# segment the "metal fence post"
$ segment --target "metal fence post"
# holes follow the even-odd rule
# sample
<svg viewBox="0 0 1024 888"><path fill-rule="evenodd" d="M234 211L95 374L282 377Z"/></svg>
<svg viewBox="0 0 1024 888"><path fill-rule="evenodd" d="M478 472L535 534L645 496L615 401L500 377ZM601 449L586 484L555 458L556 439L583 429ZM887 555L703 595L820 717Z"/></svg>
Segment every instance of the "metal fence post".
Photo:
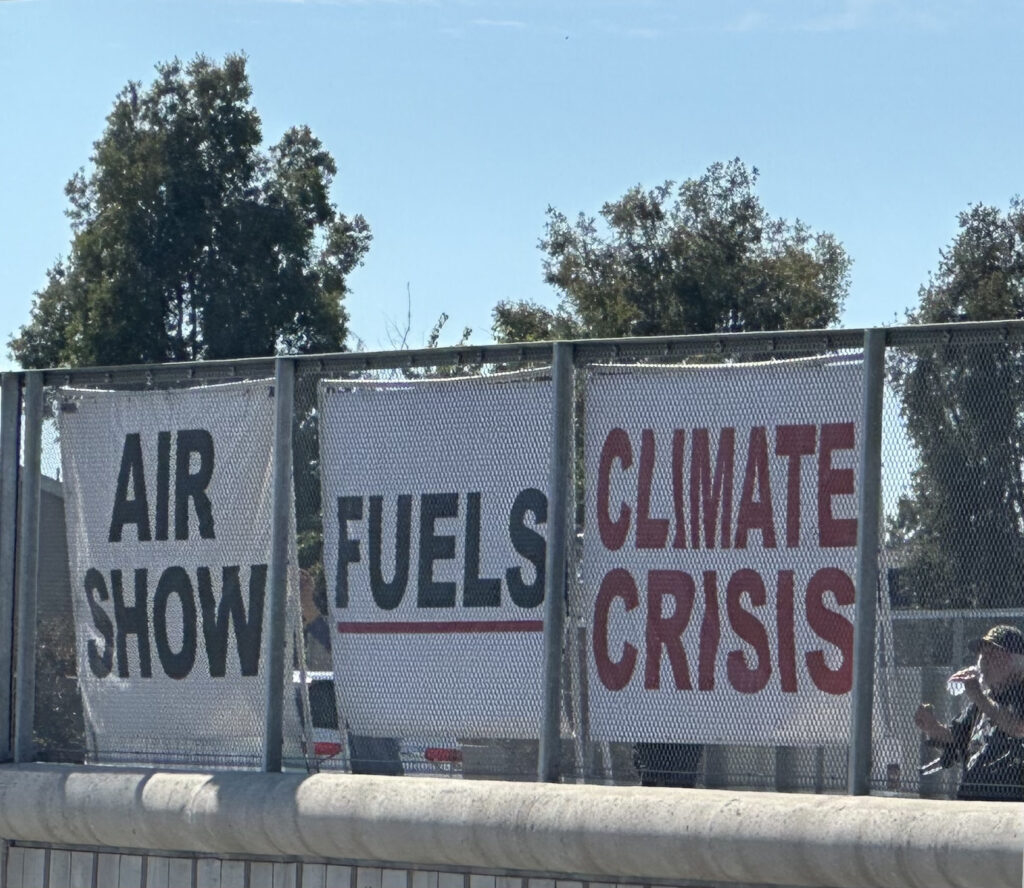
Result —
<svg viewBox="0 0 1024 888"><path fill-rule="evenodd" d="M295 361L289 358L278 358L275 362L275 424L274 433L271 549L269 571L269 593L267 606L265 731L263 741L263 771L278 772L282 769L282 737L285 667L285 632L290 520L292 477L292 426Z"/></svg>
<svg viewBox="0 0 1024 888"><path fill-rule="evenodd" d="M23 472L20 479L19 514L17 537L17 593L16 597L17 633L14 728L14 760L20 763L34 760L35 659L36 649L36 612L38 577L41 453L43 407L43 371L28 371L25 375L24 400L24 437Z"/></svg>
<svg viewBox="0 0 1024 888"><path fill-rule="evenodd" d="M555 342L553 346L552 362L554 431L549 474L548 530L545 569L543 696L541 729L538 756L538 781L557 782L560 777L561 743L561 675L566 601L566 546L572 465L573 366L574 348L572 342Z"/></svg>
<svg viewBox="0 0 1024 888"><path fill-rule="evenodd" d="M12 754L11 732L12 722L11 703L12 699L14 616L15 580L16 576L15 561L17 530L17 501L19 473L20 380L17 374L4 372L0 386L0 761L9 761Z"/></svg>
<svg viewBox="0 0 1024 888"><path fill-rule="evenodd" d="M864 389L862 409L862 440L859 460L858 541L854 637L851 740L848 764L848 792L852 795L866 795L870 792L876 617L878 586L878 555L881 502L881 440L884 385L885 330L877 328L864 331Z"/></svg>

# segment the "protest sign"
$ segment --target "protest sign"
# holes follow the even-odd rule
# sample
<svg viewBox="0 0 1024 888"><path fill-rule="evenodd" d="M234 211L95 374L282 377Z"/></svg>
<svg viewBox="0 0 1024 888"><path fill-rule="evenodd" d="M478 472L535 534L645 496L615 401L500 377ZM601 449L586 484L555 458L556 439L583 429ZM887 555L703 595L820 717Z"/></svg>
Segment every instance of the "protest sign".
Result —
<svg viewBox="0 0 1024 888"><path fill-rule="evenodd" d="M266 703L267 581L270 549L274 396L269 381L178 390L140 391L61 390L58 414L79 679L86 718L88 748L91 759L257 765L261 759ZM294 709L289 691L285 707Z"/></svg>
<svg viewBox="0 0 1024 888"><path fill-rule="evenodd" d="M382 736L536 737L539 728L545 557L552 416L550 379L528 376L393 383L322 383L320 395L320 431L325 567L335 635L333 649L339 709L354 732Z"/></svg>
<svg viewBox="0 0 1024 888"><path fill-rule="evenodd" d="M592 736L600 739L802 745L847 740L852 669L857 526L856 501L862 373L860 361L803 360L718 366L594 368L587 379L585 419L586 523L582 577L590 622L589 713Z"/></svg>

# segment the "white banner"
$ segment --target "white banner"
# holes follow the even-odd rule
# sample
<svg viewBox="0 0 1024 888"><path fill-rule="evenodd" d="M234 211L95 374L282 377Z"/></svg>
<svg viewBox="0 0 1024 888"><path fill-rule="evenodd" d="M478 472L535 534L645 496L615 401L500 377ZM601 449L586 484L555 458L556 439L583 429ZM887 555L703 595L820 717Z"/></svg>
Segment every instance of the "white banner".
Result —
<svg viewBox="0 0 1024 888"><path fill-rule="evenodd" d="M858 361L804 360L730 366L594 368L587 378L585 418L586 525L583 570L590 627L589 680L590 727L594 739L804 745L848 741L857 527L857 454L861 444L862 364Z"/></svg>
<svg viewBox="0 0 1024 888"><path fill-rule="evenodd" d="M90 758L101 761L134 760L252 766L261 762L266 693L264 666L272 497L273 385L260 382L168 391L61 391L59 421L70 567L76 628L78 674L84 705ZM285 725L295 724L291 693L285 693Z"/></svg>
<svg viewBox="0 0 1024 888"><path fill-rule="evenodd" d="M339 710L354 733L398 737L537 737L540 716L545 543L552 416L550 379L498 377L388 384L322 383L320 394L320 433L325 567L334 636L333 651Z"/></svg>

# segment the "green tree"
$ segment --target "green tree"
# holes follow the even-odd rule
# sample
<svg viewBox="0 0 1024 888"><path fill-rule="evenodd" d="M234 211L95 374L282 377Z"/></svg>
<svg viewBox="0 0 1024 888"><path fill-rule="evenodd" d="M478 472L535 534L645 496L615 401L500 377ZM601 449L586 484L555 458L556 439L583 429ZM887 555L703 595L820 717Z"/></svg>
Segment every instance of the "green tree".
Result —
<svg viewBox="0 0 1024 888"><path fill-rule="evenodd" d="M80 170L66 185L73 235L68 258L51 267L45 287L35 295L30 320L9 342L10 354L23 366L98 365L272 355L343 349L347 320L343 305L347 275L362 261L372 236L363 217L341 215L329 199L336 163L307 127L293 127L268 151L261 150L261 121L252 104L244 56L228 55L220 66L200 55L185 66L177 60L157 66L157 78L147 90L132 81L118 94L92 156L90 171Z"/></svg>
<svg viewBox="0 0 1024 888"><path fill-rule="evenodd" d="M909 491L887 523L887 544L901 570L901 584L917 605L927 607L993 607L1019 604L1024 582L1024 354L1020 346L1009 341L964 342L937 337L934 343L896 353L890 360L890 378L899 396L908 434L919 459ZM922 324L1024 318L1024 203L1015 199L1006 214L993 206L973 205L959 215L959 234L941 255L938 270L919 291L919 307L908 315L909 322Z"/></svg>
<svg viewBox="0 0 1024 888"><path fill-rule="evenodd" d="M544 258L545 279L562 294L556 310L525 302L502 302L493 309L495 337L501 341L531 341L556 338L708 333L827 327L837 322L849 285L850 259L832 234L812 232L804 223L771 218L755 193L758 171L737 160L711 165L701 177L645 190L638 186L600 209L603 225L582 213L573 222L557 209L548 208L545 234L540 243Z"/></svg>

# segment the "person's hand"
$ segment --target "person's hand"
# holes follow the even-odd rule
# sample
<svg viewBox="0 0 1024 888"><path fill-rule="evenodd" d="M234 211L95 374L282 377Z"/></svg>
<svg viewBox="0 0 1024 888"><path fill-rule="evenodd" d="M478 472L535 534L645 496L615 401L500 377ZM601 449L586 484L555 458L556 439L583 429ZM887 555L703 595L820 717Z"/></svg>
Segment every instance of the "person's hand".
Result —
<svg viewBox="0 0 1024 888"><path fill-rule="evenodd" d="M914 722L918 729L930 737L941 733L944 726L939 721L935 715L932 705L927 703L921 703L914 714Z"/></svg>
<svg viewBox="0 0 1024 888"><path fill-rule="evenodd" d="M980 682L980 673L976 665L963 668L949 677L948 681L957 681L963 683L966 695L971 702L978 703L978 699L983 696L983 692Z"/></svg>

